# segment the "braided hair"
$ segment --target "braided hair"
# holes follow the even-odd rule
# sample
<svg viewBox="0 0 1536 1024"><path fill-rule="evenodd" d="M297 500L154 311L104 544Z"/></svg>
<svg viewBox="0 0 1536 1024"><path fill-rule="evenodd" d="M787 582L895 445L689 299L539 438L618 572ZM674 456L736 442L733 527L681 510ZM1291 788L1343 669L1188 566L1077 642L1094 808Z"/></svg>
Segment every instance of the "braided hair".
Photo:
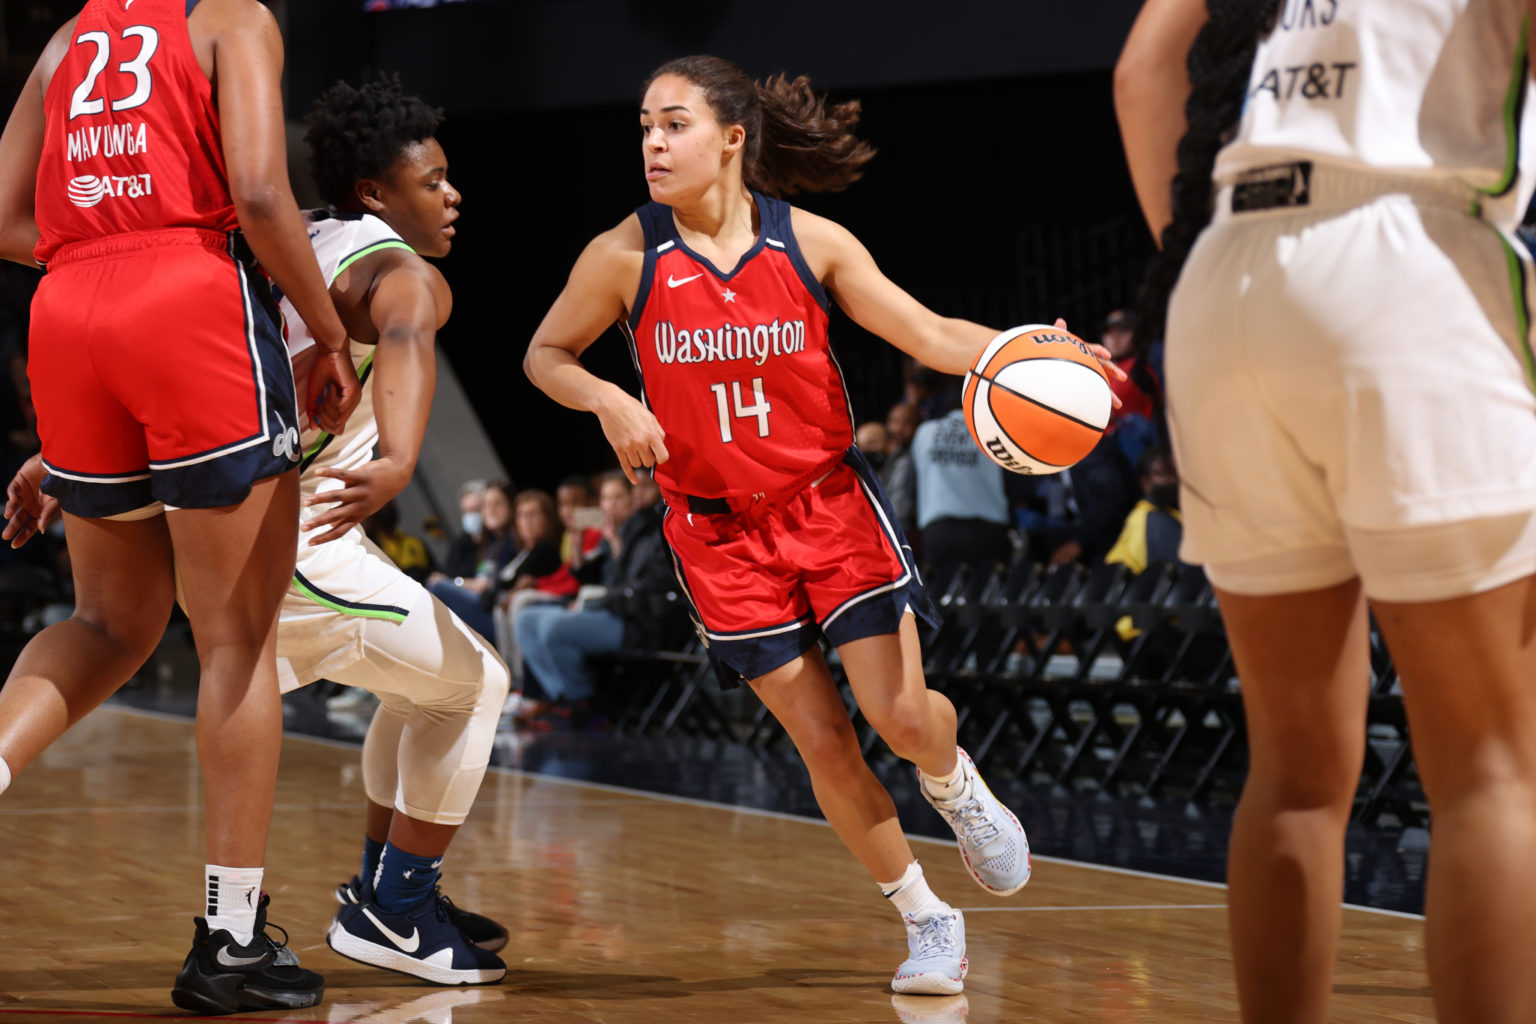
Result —
<svg viewBox="0 0 1536 1024"><path fill-rule="evenodd" d="M1212 217L1211 176L1218 150L1227 142L1240 117L1257 45L1273 24L1279 5L1278 0L1206 0L1209 16L1189 52L1187 65L1192 89L1184 109L1188 127L1177 147L1178 169L1172 183L1172 222L1162 231L1160 251L1153 256L1138 294L1133 379L1155 400L1160 415L1162 399L1145 357L1152 341L1164 335L1169 297L1195 241Z"/></svg>

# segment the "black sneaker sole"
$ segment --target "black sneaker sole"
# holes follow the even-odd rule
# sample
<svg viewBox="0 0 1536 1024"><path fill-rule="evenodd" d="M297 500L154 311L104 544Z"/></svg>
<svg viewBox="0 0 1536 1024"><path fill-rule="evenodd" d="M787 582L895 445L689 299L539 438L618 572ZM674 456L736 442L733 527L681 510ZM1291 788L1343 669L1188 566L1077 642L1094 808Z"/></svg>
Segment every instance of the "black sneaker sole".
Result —
<svg viewBox="0 0 1536 1024"><path fill-rule="evenodd" d="M246 976L234 973L215 975L180 975L170 997L177 1007L201 1015L218 1015L274 1009L300 1009L318 1005L323 1000L324 986L316 990L281 990L250 984Z"/></svg>

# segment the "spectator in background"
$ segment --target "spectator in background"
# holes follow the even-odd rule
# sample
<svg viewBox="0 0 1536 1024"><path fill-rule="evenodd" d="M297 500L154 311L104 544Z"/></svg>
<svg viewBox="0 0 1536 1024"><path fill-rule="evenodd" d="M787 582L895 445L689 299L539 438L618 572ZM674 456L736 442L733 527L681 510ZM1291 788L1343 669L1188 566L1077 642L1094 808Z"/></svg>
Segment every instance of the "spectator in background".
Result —
<svg viewBox="0 0 1536 1024"><path fill-rule="evenodd" d="M634 510L633 488L621 470L610 470L599 477L598 506L602 519L599 529L601 541L595 554L584 562L576 571L577 580L585 586L600 587L606 561L618 555L622 548L620 533L622 525Z"/></svg>
<svg viewBox="0 0 1536 1024"><path fill-rule="evenodd" d="M943 577L960 563L979 568L1010 560L1012 548L1008 532L1009 510L1004 487L1004 471L978 448L968 431L961 408L953 408L942 417L917 426L910 450L916 481L917 521L923 537L924 559L936 577ZM958 404L958 386L947 387L944 401L951 406Z"/></svg>
<svg viewBox="0 0 1536 1024"><path fill-rule="evenodd" d="M884 424L876 421L868 421L858 426L855 433L855 444L878 473L884 467L889 447L889 436Z"/></svg>
<svg viewBox="0 0 1536 1024"><path fill-rule="evenodd" d="M1159 445L1149 449L1144 453L1138 470L1142 496L1125 520L1118 539L1105 557L1105 563L1125 565L1138 575L1151 564L1178 562L1178 546L1182 536L1182 518L1179 511L1179 481L1170 448Z"/></svg>
<svg viewBox="0 0 1536 1024"><path fill-rule="evenodd" d="M587 658L627 647L653 647L668 640L676 628L685 622L685 605L677 596L678 585L670 551L662 535L660 493L648 473L637 471L642 482L634 490L634 510L619 529L617 554L605 563L603 597L575 610L562 605L531 605L520 610L515 623L519 646L528 667L548 701L566 704L587 700L594 692L594 677ZM529 706L526 713L529 718L544 712L546 707Z"/></svg>
<svg viewBox="0 0 1536 1024"><path fill-rule="evenodd" d="M597 554L601 543L601 514L592 500L592 489L587 478L580 476L569 476L558 485L555 497L558 518L563 530L560 545L560 554L564 565L574 573L590 558Z"/></svg>
<svg viewBox="0 0 1536 1024"><path fill-rule="evenodd" d="M462 484L458 492L460 533L454 538L450 546L443 570L448 577L461 576L467 577L476 575L480 557L480 547L484 534L484 525L482 505L486 482L482 480L471 480Z"/></svg>
<svg viewBox="0 0 1536 1024"><path fill-rule="evenodd" d="M408 577L419 582L425 581L434 568L430 554L422 539L399 528L399 511L395 501L391 499L364 521L363 526L367 537Z"/></svg>
<svg viewBox="0 0 1536 1024"><path fill-rule="evenodd" d="M917 534L916 484L910 450L915 432L922 418L916 406L906 401L892 406L888 413L885 426L888 439L887 455L884 464L879 469L881 482L903 529L915 549L920 551L921 538Z"/></svg>
<svg viewBox="0 0 1536 1024"><path fill-rule="evenodd" d="M1135 315L1126 310L1115 310L1107 315L1101 326L1100 342L1111 354L1115 362L1126 374L1126 379L1109 378L1110 390L1120 399L1121 407L1111 409L1109 431L1116 437L1129 465L1137 465L1143 453L1158 440L1158 407L1155 397L1161 386L1152 367L1137 368L1138 360L1134 352L1135 330Z"/></svg>
<svg viewBox="0 0 1536 1024"><path fill-rule="evenodd" d="M472 568L470 573L457 572L452 576L432 572L428 577L428 589L485 639L495 643L494 624L490 610L494 603L496 574L518 553L518 545L512 530L512 496L510 482L499 481L484 485L480 501L480 529L477 541L469 547L470 557L450 562L450 569ZM463 525L474 525L472 519Z"/></svg>
<svg viewBox="0 0 1536 1024"><path fill-rule="evenodd" d="M1135 474L1114 436L1107 434L1082 461L1056 475L1032 477L1011 475L1009 491L1015 505L1025 505L1018 517L1021 527L1026 530L1030 555L1054 567L1080 561L1096 564L1108 551L1137 498Z"/></svg>
<svg viewBox="0 0 1536 1024"><path fill-rule="evenodd" d="M510 694L521 692L523 663L513 626L518 613L529 604L550 602L563 603L575 597L579 585L569 567L561 558L562 530L556 499L543 490L529 489L518 493L514 502L514 527L518 548L516 554L497 572L491 613L494 643L509 667L512 677L508 702L512 703Z"/></svg>

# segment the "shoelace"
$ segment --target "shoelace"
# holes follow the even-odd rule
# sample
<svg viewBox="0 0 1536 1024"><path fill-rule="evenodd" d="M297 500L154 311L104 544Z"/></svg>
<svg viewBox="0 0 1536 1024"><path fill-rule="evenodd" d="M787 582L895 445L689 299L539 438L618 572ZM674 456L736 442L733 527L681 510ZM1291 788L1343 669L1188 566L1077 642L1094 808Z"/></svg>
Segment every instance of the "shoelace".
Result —
<svg viewBox="0 0 1536 1024"><path fill-rule="evenodd" d="M281 926L264 921L264 928L260 934L262 938L270 948L274 957L273 966L297 966L301 963L299 957L289 947L290 937L286 930ZM266 929L274 929L282 933L282 941L278 942L266 933Z"/></svg>
<svg viewBox="0 0 1536 1024"><path fill-rule="evenodd" d="M978 848L984 847L1001 833L997 824L989 815L986 808L980 799L974 796L954 811L960 823L962 831L969 844Z"/></svg>
<svg viewBox="0 0 1536 1024"><path fill-rule="evenodd" d="M921 960L936 953L947 953L955 944L954 936L956 920L952 913L939 913L933 915L919 927L915 948L912 953L913 960Z"/></svg>

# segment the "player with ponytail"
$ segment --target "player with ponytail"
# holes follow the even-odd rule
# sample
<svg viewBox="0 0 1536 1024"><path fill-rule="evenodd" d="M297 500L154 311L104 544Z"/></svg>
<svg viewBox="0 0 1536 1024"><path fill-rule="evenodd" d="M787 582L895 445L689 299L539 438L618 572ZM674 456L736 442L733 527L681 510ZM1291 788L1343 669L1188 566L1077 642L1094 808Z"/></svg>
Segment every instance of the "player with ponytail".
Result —
<svg viewBox="0 0 1536 1024"><path fill-rule="evenodd" d="M958 993L967 969L962 915L931 892L904 836L890 797L869 768L817 642L824 636L837 650L864 715L894 752L918 766L923 793L956 830L966 864L980 885L1002 896L1019 889L1030 876L1029 848L1017 819L992 795L956 742L956 710L925 683L914 616L933 616L890 504L853 440L853 426L842 378L827 341L827 314L835 299L855 321L938 371L963 374L996 332L978 324L937 316L887 279L852 233L776 198L797 191L837 191L856 181L875 151L855 136L859 104L829 104L802 78L776 76L759 85L726 60L696 55L664 64L646 80L639 114L644 165L652 201L588 244L529 347L524 366L533 382L565 406L595 412L626 473L651 465L669 508L663 526L699 629L724 683L748 681L797 744L829 822L904 917L911 955L891 982L899 992ZM627 336L642 383L642 402L584 370L577 357L615 321Z"/></svg>
<svg viewBox="0 0 1536 1024"><path fill-rule="evenodd" d="M1536 954L1528 938L1536 897L1527 854L1536 836L1536 642L1530 623L1536 555L1536 424L1528 307L1529 259L1510 235L1536 185L1520 146L1532 126L1526 46L1529 0L1350 0L1317 4L1260 0L1147 0L1118 63L1115 95L1132 174L1149 225L1161 242L1140 301L1147 338L1166 330L1167 415L1183 481L1184 560L1203 564L1216 587L1243 688L1251 764L1229 848L1229 923L1244 1022L1327 1021L1339 932L1345 837L1364 756L1372 612L1398 666L1420 775L1435 815L1427 894L1429 971L1439 1020L1487 1023L1528 1020L1536 997Z"/></svg>

